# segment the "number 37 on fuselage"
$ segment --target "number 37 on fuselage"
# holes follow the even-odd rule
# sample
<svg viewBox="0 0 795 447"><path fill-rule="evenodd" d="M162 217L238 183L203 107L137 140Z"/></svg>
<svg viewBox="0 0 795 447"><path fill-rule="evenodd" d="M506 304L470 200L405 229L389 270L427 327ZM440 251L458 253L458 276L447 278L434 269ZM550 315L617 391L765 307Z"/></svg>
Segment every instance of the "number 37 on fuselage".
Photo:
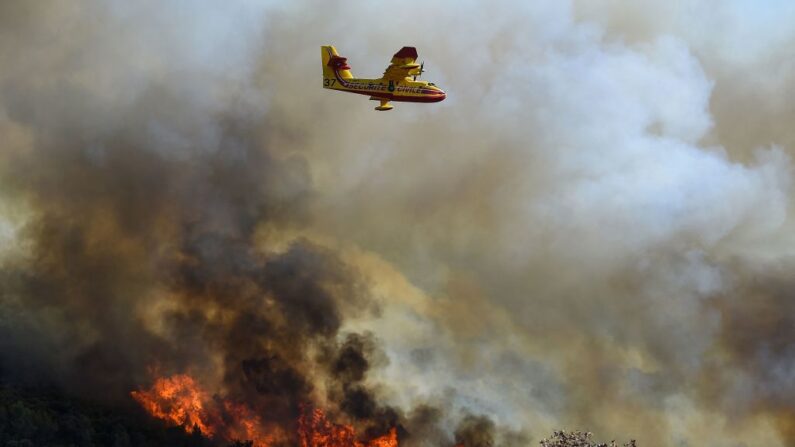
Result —
<svg viewBox="0 0 795 447"><path fill-rule="evenodd" d="M402 102L419 102L423 103L438 102L444 100L446 96L445 92L432 83L424 81L418 81L416 77L423 73L424 65L416 63L417 53L415 47L404 47L396 53L381 78L373 79L356 78L352 75L346 58L340 56L334 46L321 46L321 51L323 70L323 87L330 89L360 94L369 95L371 100L378 100L381 104L374 109L381 111L389 110L393 108L389 101Z"/></svg>

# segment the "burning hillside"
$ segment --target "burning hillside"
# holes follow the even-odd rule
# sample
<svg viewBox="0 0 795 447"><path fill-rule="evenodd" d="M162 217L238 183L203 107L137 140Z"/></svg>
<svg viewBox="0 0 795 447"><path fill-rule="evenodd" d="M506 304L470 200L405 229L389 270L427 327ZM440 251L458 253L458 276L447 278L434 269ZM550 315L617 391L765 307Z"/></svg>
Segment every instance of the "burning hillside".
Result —
<svg viewBox="0 0 795 447"><path fill-rule="evenodd" d="M362 440L351 425L342 425L331 422L322 410L304 406L297 421L297 431L293 437L285 433L283 427L265 424L258 414L244 403L227 400L217 395L211 396L197 384L193 377L182 374L169 377L158 378L150 389L142 391L133 391L132 396L148 413L173 425L183 427L186 432L193 432L197 430L206 437L229 442L239 440L250 441L254 447L270 447L284 444L296 439L301 447L398 447L397 431L394 426L384 435L368 440Z"/></svg>
<svg viewBox="0 0 795 447"><path fill-rule="evenodd" d="M178 426L182 426L189 430L195 428L205 435L212 436L217 430L210 424L210 416L206 408L209 402L206 392L200 389L193 379L186 375L177 375L171 377L158 379L149 391L135 391L131 393L133 398L140 403L145 410L154 417L164 420Z"/></svg>
<svg viewBox="0 0 795 447"><path fill-rule="evenodd" d="M525 447L558 427L590 429L604 437L636 438L643 447L682 445L795 446L795 290L792 234L795 187L792 49L795 45L795 2L701 2L570 0L514 2L412 2L394 9L377 2L342 0L325 7L307 0L218 2L2 0L0 4L0 384L56 392L100 411L72 411L57 398L48 411L31 398L11 398L0 415L0 437L8 433L3 417L14 419L15 441L54 446L60 436L75 445L224 445L239 439L270 447L450 447ZM432 107L406 106L385 115L349 95L324 95L317 46L334 43L357 76L379 75L400 46L417 47L450 97Z"/></svg>

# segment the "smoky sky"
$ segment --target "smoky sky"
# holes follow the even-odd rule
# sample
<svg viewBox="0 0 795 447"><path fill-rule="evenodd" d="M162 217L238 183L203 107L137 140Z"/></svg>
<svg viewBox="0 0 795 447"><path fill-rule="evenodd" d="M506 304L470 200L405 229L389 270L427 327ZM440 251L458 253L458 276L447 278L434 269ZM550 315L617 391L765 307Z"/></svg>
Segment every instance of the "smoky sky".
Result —
<svg viewBox="0 0 795 447"><path fill-rule="evenodd" d="M277 424L295 416L299 399L316 402L378 434L396 423L407 445L530 445L558 428L594 431L599 439L638 439L640 445L786 446L795 440L792 253L793 60L795 8L784 2L727 1L682 5L650 0L635 3L576 1L406 3L387 7L377 2L80 2L2 2L0 13L0 365L4 374L122 398L151 379L152 370L195 374L218 391L248 402ZM377 77L400 46L415 45L427 70L422 76L447 91L447 100L434 105L398 104L392 112L378 114L366 98L321 89L320 46L333 43L358 77Z"/></svg>

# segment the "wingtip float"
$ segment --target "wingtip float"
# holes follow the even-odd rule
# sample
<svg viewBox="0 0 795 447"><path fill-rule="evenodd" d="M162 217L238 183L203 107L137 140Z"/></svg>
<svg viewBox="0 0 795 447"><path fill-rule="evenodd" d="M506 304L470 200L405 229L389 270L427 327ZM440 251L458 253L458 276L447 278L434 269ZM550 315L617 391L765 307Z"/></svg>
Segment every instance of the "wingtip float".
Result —
<svg viewBox="0 0 795 447"><path fill-rule="evenodd" d="M424 71L424 63L417 64L418 53L414 47L404 47L394 54L390 64L385 71L383 77L373 79L357 78L352 75L346 58L339 55L334 46L321 46L321 51L323 71L323 88L359 94L368 95L371 100L376 100L381 103L374 110L383 111L394 109L390 102L412 102L427 103L443 101L446 97L445 92L434 84L426 81L416 80Z"/></svg>

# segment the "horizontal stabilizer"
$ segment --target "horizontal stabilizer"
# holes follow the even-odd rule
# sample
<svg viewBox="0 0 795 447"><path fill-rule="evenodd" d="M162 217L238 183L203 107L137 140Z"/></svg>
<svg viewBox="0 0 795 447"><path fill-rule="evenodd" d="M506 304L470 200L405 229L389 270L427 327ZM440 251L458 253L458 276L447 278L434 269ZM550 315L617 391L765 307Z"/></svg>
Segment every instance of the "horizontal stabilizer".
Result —
<svg viewBox="0 0 795 447"><path fill-rule="evenodd" d="M329 58L328 66L338 70L350 70L351 68L347 63L347 58L335 55L334 55Z"/></svg>
<svg viewBox="0 0 795 447"><path fill-rule="evenodd" d="M336 82L337 77L344 79L351 79L353 76L350 71L351 67L347 64L347 58L340 56L335 48L329 44L325 46L321 46L321 55L323 70L323 84L324 88L333 88L333 82Z"/></svg>

